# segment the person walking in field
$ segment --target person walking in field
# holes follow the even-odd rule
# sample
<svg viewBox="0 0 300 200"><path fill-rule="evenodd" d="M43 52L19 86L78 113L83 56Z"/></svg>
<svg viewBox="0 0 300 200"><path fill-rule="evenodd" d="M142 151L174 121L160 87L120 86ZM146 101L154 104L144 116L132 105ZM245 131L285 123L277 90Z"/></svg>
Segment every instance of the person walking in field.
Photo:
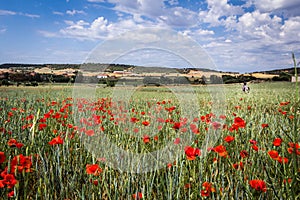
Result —
<svg viewBox="0 0 300 200"><path fill-rule="evenodd" d="M244 93L249 92L250 92L250 88L247 84L247 82L244 82L244 84L242 88L243 92L246 92Z"/></svg>

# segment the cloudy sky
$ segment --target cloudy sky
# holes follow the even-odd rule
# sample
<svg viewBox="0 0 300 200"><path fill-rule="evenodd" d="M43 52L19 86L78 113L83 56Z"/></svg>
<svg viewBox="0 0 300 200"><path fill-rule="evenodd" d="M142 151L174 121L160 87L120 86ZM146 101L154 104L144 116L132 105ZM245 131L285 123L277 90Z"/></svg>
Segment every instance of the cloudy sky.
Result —
<svg viewBox="0 0 300 200"><path fill-rule="evenodd" d="M131 30L137 30L148 27L157 28L168 28L196 42L210 57L214 62L219 70L228 71L249 72L260 70L265 70L292 67L291 51L295 53L296 57L300 60L300 0L294 0L167 0L0 0L0 63L83 63L94 49L100 44Z"/></svg>

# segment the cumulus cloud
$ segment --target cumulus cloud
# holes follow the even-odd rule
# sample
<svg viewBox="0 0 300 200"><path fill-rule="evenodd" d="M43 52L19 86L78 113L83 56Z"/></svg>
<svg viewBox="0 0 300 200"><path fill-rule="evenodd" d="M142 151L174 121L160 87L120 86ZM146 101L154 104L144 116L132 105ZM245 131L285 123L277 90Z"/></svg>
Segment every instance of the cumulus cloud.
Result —
<svg viewBox="0 0 300 200"><path fill-rule="evenodd" d="M255 0L257 1L253 1L253 3L257 9L261 11L262 12L273 12L277 10L282 10L286 11L286 14L299 15L300 13L300 1L298 0L259 0Z"/></svg>
<svg viewBox="0 0 300 200"><path fill-rule="evenodd" d="M86 14L84 11L80 10L68 10L67 9L66 14L70 15L74 16L72 15L79 14Z"/></svg>
<svg viewBox="0 0 300 200"><path fill-rule="evenodd" d="M164 23L168 26L175 27L182 27L193 26L198 23L197 17L197 13L188 9L178 6L178 2L172 0L168 1L164 0L121 0L123 1L115 0L109 0L107 1L115 5L114 9L122 13L126 13L134 16L138 15L139 16L143 16L149 18L158 23ZM167 8L166 3L173 6Z"/></svg>
<svg viewBox="0 0 300 200"><path fill-rule="evenodd" d="M239 15L243 14L244 12L241 6L234 6L229 4L227 0L207 0L208 8L208 10L202 11L199 12L199 17L203 22L208 23L212 26L218 26L222 24L222 20L225 18L226 19L227 17Z"/></svg>

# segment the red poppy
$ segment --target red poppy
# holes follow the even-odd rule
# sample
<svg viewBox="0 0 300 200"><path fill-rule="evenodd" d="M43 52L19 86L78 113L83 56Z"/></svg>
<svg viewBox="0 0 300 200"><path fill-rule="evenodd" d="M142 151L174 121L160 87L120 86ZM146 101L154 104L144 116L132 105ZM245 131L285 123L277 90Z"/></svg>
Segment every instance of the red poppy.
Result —
<svg viewBox="0 0 300 200"><path fill-rule="evenodd" d="M3 176L3 180L1 180L2 184L2 185L6 185L8 189L9 188L10 189L14 187L18 182L13 174L6 174Z"/></svg>
<svg viewBox="0 0 300 200"><path fill-rule="evenodd" d="M150 137L148 135L144 135L143 138L143 142L146 144L150 142Z"/></svg>
<svg viewBox="0 0 300 200"><path fill-rule="evenodd" d="M219 156L223 157L227 157L228 154L226 150L226 147L222 145L220 145L215 147L214 146L213 151L219 154Z"/></svg>
<svg viewBox="0 0 300 200"><path fill-rule="evenodd" d="M185 150L185 154L186 154L188 160L194 160L196 157L201 155L201 153L200 149L191 147L192 146L186 146L184 150Z"/></svg>
<svg viewBox="0 0 300 200"><path fill-rule="evenodd" d="M0 152L0 164L2 164L6 159L5 153L4 152Z"/></svg>
<svg viewBox="0 0 300 200"><path fill-rule="evenodd" d="M268 153L271 158L273 159L277 159L279 156L278 152L275 150L270 150Z"/></svg>
<svg viewBox="0 0 300 200"><path fill-rule="evenodd" d="M280 163L284 163L284 164L288 163L288 158L284 157L283 159L280 155L276 160Z"/></svg>
<svg viewBox="0 0 300 200"><path fill-rule="evenodd" d="M207 197L210 196L211 192L215 192L216 191L215 188L213 188L211 183L207 182L205 182L202 184L203 190L201 190L201 196Z"/></svg>
<svg viewBox="0 0 300 200"><path fill-rule="evenodd" d="M249 156L248 152L246 150L242 150L240 153L240 156L243 158L245 158Z"/></svg>
<svg viewBox="0 0 300 200"><path fill-rule="evenodd" d="M175 122L173 126L173 129L178 130L182 125L183 124L179 122Z"/></svg>
<svg viewBox="0 0 300 200"><path fill-rule="evenodd" d="M14 172L17 170L17 172L21 173L25 171L26 172L30 172L32 171L31 166L32 168L32 164L31 157L29 156L24 156L21 154L16 156L11 160L11 171Z"/></svg>
<svg viewBox="0 0 300 200"><path fill-rule="evenodd" d="M59 136L58 136L54 138L49 142L50 143L48 144L53 146L54 145L63 144L64 143L63 139Z"/></svg>
<svg viewBox="0 0 300 200"><path fill-rule="evenodd" d="M142 193L140 192L136 192L138 193L132 194L132 197L136 200L144 198L143 197Z"/></svg>
<svg viewBox="0 0 300 200"><path fill-rule="evenodd" d="M234 137L229 135L228 137L227 135L224 139L224 141L226 141L228 143L232 142L235 138Z"/></svg>
<svg viewBox="0 0 300 200"><path fill-rule="evenodd" d="M250 143L256 145L257 143L257 141L250 139L252 140L249 140Z"/></svg>
<svg viewBox="0 0 300 200"><path fill-rule="evenodd" d="M213 122L211 123L214 130L216 130L220 128L221 127L221 123L217 122Z"/></svg>
<svg viewBox="0 0 300 200"><path fill-rule="evenodd" d="M93 129L88 129L90 130L86 130L85 133L85 134L89 136L93 136L95 133Z"/></svg>
<svg viewBox="0 0 300 200"><path fill-rule="evenodd" d="M243 170L244 168L243 162L239 162L241 163L237 163L233 164L233 168Z"/></svg>
<svg viewBox="0 0 300 200"><path fill-rule="evenodd" d="M264 123L260 125L263 127L261 128L265 128L269 127L269 125L265 123Z"/></svg>
<svg viewBox="0 0 300 200"><path fill-rule="evenodd" d="M234 120L234 124L238 126L240 128L245 128L246 123L245 122L242 118L238 117L237 116Z"/></svg>
<svg viewBox="0 0 300 200"><path fill-rule="evenodd" d="M257 145L252 145L251 148L256 151L260 150L259 149Z"/></svg>
<svg viewBox="0 0 300 200"><path fill-rule="evenodd" d="M141 123L145 126L147 126L151 123L148 121L144 121Z"/></svg>
<svg viewBox="0 0 300 200"><path fill-rule="evenodd" d="M273 145L278 147L279 146L281 145L282 141L282 139L280 138L275 138L273 142Z"/></svg>
<svg viewBox="0 0 300 200"><path fill-rule="evenodd" d="M11 198L14 197L14 190L10 191L7 195L7 197Z"/></svg>
<svg viewBox="0 0 300 200"><path fill-rule="evenodd" d="M47 126L47 124L42 123L40 124L39 125L39 130L42 130L46 128Z"/></svg>
<svg viewBox="0 0 300 200"><path fill-rule="evenodd" d="M258 191L265 192L267 191L266 184L263 180L250 180L249 183L252 188Z"/></svg>
<svg viewBox="0 0 300 200"><path fill-rule="evenodd" d="M180 138L177 138L174 140L174 144L179 144L180 142Z"/></svg>
<svg viewBox="0 0 300 200"><path fill-rule="evenodd" d="M284 106L289 104L291 102L287 101L289 102L282 102L281 101L280 106Z"/></svg>
<svg viewBox="0 0 300 200"><path fill-rule="evenodd" d="M98 164L87 164L86 167L86 173L89 174L97 176L102 172L102 170L99 166Z"/></svg>

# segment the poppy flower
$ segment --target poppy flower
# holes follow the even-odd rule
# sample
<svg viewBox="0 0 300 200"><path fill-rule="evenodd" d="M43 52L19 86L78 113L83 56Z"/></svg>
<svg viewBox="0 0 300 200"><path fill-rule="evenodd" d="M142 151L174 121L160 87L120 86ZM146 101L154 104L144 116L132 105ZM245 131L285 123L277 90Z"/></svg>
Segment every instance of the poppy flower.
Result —
<svg viewBox="0 0 300 200"><path fill-rule="evenodd" d="M252 188L258 191L265 192L267 191L266 183L262 180L250 180L249 183Z"/></svg>
<svg viewBox="0 0 300 200"><path fill-rule="evenodd" d="M148 121L144 121L141 123L145 126L149 126L150 122Z"/></svg>
<svg viewBox="0 0 300 200"><path fill-rule="evenodd" d="M4 152L0 152L0 164L2 164L6 159L5 153Z"/></svg>
<svg viewBox="0 0 300 200"><path fill-rule="evenodd" d="M240 156L243 158L245 158L249 156L248 152L246 150L242 150L240 153Z"/></svg>
<svg viewBox="0 0 300 200"><path fill-rule="evenodd" d="M265 123L264 123L260 125L263 127L261 128L265 128L269 127L269 125Z"/></svg>
<svg viewBox="0 0 300 200"><path fill-rule="evenodd" d="M279 146L281 145L282 141L282 139L280 138L275 138L273 142L273 145L278 147Z"/></svg>
<svg viewBox="0 0 300 200"><path fill-rule="evenodd" d="M143 138L143 142L146 144L150 142L150 137L148 135L144 135Z"/></svg>
<svg viewBox="0 0 300 200"><path fill-rule="evenodd" d="M257 145L252 145L251 148L256 151L260 150L259 149Z"/></svg>
<svg viewBox="0 0 300 200"><path fill-rule="evenodd" d="M239 162L241 163L235 163L233 164L233 168L243 170L244 167L243 162Z"/></svg>
<svg viewBox="0 0 300 200"><path fill-rule="evenodd" d="M270 150L268 153L271 158L273 159L277 159L279 156L278 152L275 150Z"/></svg>
<svg viewBox="0 0 300 200"><path fill-rule="evenodd" d="M133 199L138 200L138 199L142 199L143 197L143 196L141 192L136 192L138 193L132 194Z"/></svg>
<svg viewBox="0 0 300 200"><path fill-rule="evenodd" d="M87 136L93 136L95 133L93 129L88 129L90 130L86 130L85 133Z"/></svg>
<svg viewBox="0 0 300 200"><path fill-rule="evenodd" d="M256 145L257 143L257 141L251 139L248 141L252 144Z"/></svg>
<svg viewBox="0 0 300 200"><path fill-rule="evenodd" d="M242 118L238 117L235 117L234 122L235 125L239 128L245 128L246 123L245 122Z"/></svg>
<svg viewBox="0 0 300 200"><path fill-rule="evenodd" d="M213 151L219 154L219 156L223 157L227 157L228 154L226 150L226 147L222 145L220 145L215 147L214 146Z"/></svg>
<svg viewBox="0 0 300 200"><path fill-rule="evenodd" d="M98 164L87 164L86 167L86 173L89 174L97 176L102 172L102 170L99 166Z"/></svg>
<svg viewBox="0 0 300 200"><path fill-rule="evenodd" d="M192 146L186 146L184 150L188 160L194 160L196 157L201 155L201 153L200 149L191 147Z"/></svg>
<svg viewBox="0 0 300 200"><path fill-rule="evenodd" d="M54 145L63 144L64 141L63 140L60 136L56 136L58 137L53 138L48 144L53 146Z"/></svg>
<svg viewBox="0 0 300 200"><path fill-rule="evenodd" d="M213 122L211 123L214 130L218 130L221 126L221 123L217 122Z"/></svg>
<svg viewBox="0 0 300 200"><path fill-rule="evenodd" d="M215 188L213 188L211 183L207 182L205 182L202 184L203 190L201 190L201 196L206 197L210 196L211 192L215 192L216 191Z"/></svg>
<svg viewBox="0 0 300 200"><path fill-rule="evenodd" d="M14 197L14 190L10 191L7 195L7 197L11 198Z"/></svg>
<svg viewBox="0 0 300 200"><path fill-rule="evenodd" d="M227 135L224 139L224 141L226 141L228 143L232 142L235 138L234 137L229 135L228 137Z"/></svg>
<svg viewBox="0 0 300 200"><path fill-rule="evenodd" d="M25 156L21 154L16 156L11 160L11 161L10 165L11 164L10 168L11 166L11 171L15 172L16 171L20 173L25 172L30 172L32 171L31 166L32 168L32 164L31 157L29 156Z"/></svg>
<svg viewBox="0 0 300 200"><path fill-rule="evenodd" d="M174 140L174 144L179 144L180 142L180 138L177 138Z"/></svg>
<svg viewBox="0 0 300 200"><path fill-rule="evenodd" d="M40 125L39 123L39 128L37 129L41 130L45 129L47 126L47 124L41 123Z"/></svg>

